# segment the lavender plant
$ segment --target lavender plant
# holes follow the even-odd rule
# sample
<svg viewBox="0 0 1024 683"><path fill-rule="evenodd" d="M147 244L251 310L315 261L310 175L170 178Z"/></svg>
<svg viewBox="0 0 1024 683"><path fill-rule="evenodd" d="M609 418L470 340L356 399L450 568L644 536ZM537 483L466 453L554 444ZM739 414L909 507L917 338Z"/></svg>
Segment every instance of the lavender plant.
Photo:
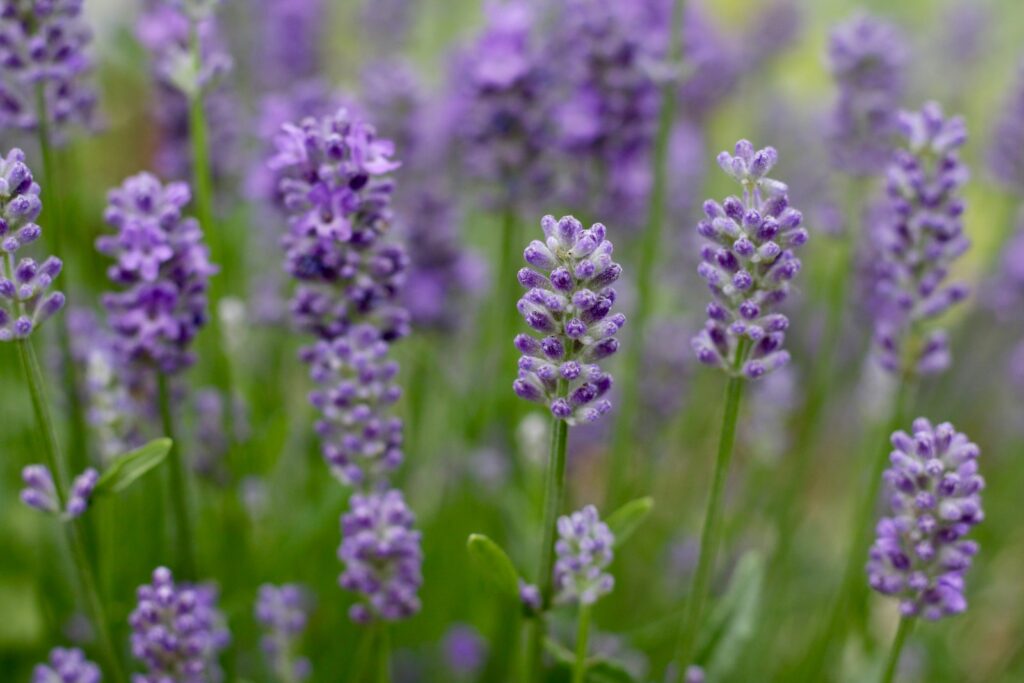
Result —
<svg viewBox="0 0 1024 683"><path fill-rule="evenodd" d="M32 676L32 683L101 683L101 673L98 666L87 659L81 650L74 648L69 649L57 647L50 651L47 664L39 664L34 668Z"/></svg>
<svg viewBox="0 0 1024 683"><path fill-rule="evenodd" d="M260 587L255 610L256 618L265 629L265 633L261 640L261 646L272 669L282 683L298 683L307 679L313 673L309 659L297 655L298 641L307 626L309 608L307 595L303 588L295 584L277 586L265 584Z"/></svg>

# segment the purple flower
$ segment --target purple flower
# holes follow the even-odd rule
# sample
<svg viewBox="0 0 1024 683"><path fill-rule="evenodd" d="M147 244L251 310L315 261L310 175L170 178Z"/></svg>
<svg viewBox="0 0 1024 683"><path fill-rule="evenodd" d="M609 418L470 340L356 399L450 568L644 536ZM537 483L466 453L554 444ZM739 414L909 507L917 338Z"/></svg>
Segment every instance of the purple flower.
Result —
<svg viewBox="0 0 1024 683"><path fill-rule="evenodd" d="M6 157L0 157L0 250L4 256L0 260L0 341L9 341L27 338L37 327L61 309L66 301L62 292L49 292L53 280L61 273L62 263L57 257L48 257L41 264L27 257L15 262L14 258L19 249L36 241L41 235L41 227L34 223L42 208L39 185L33 181L32 172L24 162L24 153L16 148L9 151Z"/></svg>
<svg viewBox="0 0 1024 683"><path fill-rule="evenodd" d="M602 371L598 362L617 352L619 343L615 336L625 323L625 315L610 312L617 297L611 285L621 274L621 266L612 260L613 244L605 238L607 228L599 223L586 230L575 217L566 216L559 220L549 215L540 221L546 241L533 240L523 253L529 267L519 270L518 280L527 291L516 306L531 329L542 336L518 335L514 342L520 353L518 377L512 387L520 398L548 405L553 415L573 425L582 422L593 422L610 411L612 405L605 397L612 385L612 376Z"/></svg>
<svg viewBox="0 0 1024 683"><path fill-rule="evenodd" d="M1024 315L1024 214L1017 216L1017 229L1002 249L1002 258L997 274L986 284L984 302L997 316L1003 322L1021 319Z"/></svg>
<svg viewBox="0 0 1024 683"><path fill-rule="evenodd" d="M82 651L76 648L69 649L58 647L51 650L49 656L47 664L39 664L33 669L32 678L32 683L101 683L101 672L98 666L86 659Z"/></svg>
<svg viewBox="0 0 1024 683"><path fill-rule="evenodd" d="M583 606L593 605L599 598L611 592L615 579L605 571L613 559L614 536L606 524L600 521L596 507L589 505L581 510L559 518L557 526L559 537L555 545L556 559L554 566L554 584L557 602L576 602Z"/></svg>
<svg viewBox="0 0 1024 683"><path fill-rule="evenodd" d="M718 157L719 166L743 186L743 197L729 196L722 204L710 199L704 203L705 218L698 223L697 232L706 242L702 248L698 274L707 282L714 299L707 307L708 319L703 330L691 341L698 359L705 364L721 367L731 374L756 379L788 363L790 354L782 348L789 319L775 309L787 298L791 280L800 272L801 264L794 251L807 241L808 233L802 226L802 213L789 205L785 185L766 176L777 161L777 151L769 146L757 151L747 139L736 143L735 156L723 151Z"/></svg>
<svg viewBox="0 0 1024 683"><path fill-rule="evenodd" d="M210 262L200 226L195 219L182 217L182 210L191 197L188 185L180 182L163 185L153 174L141 173L128 179L109 193L105 219L118 233L97 238L97 251L116 259L107 272L112 282L123 287L122 291L105 295L103 301L119 352L132 361L154 366L166 373L176 373L190 366L195 361L189 346L207 318L207 293L209 278L218 271Z"/></svg>
<svg viewBox="0 0 1024 683"><path fill-rule="evenodd" d="M391 59L375 61L368 65L361 74L362 92L361 102L371 114L378 130L392 141L404 159L417 158L420 147L429 142L423 139L427 134L426 96L422 80L409 63L401 60Z"/></svg>
<svg viewBox="0 0 1024 683"><path fill-rule="evenodd" d="M354 323L363 321L375 323L384 339L397 339L407 334L407 314L395 302L408 260L402 247L381 240L392 221L391 197L393 183L387 175L400 165L391 160L393 144L377 137L372 127L342 109L332 116L306 119L299 125L286 124L276 139L277 153L269 162L270 170L281 173L280 189L289 218L289 230L283 241L286 253L286 270L300 283L292 302L292 312L301 328L327 340L345 334Z"/></svg>
<svg viewBox="0 0 1024 683"><path fill-rule="evenodd" d="M39 464L26 466L22 471L22 477L25 487L20 494L20 498L25 505L41 511L56 514L61 512L53 477L48 467Z"/></svg>
<svg viewBox="0 0 1024 683"><path fill-rule="evenodd" d="M261 646L269 661L272 668L281 680L290 681L303 681L311 675L311 664L307 658L296 658L296 650L299 639L306 628L309 608L307 594L303 588L294 584L287 584L279 586L265 584L260 587L255 610L256 618L267 630L261 641Z"/></svg>
<svg viewBox="0 0 1024 683"><path fill-rule="evenodd" d="M258 0L254 3L253 16L258 21L254 54L258 65L255 70L260 80L267 89L275 90L285 88L297 82L313 78L321 71L324 54L324 39L329 25L328 16L330 3L325 0Z"/></svg>
<svg viewBox="0 0 1024 683"><path fill-rule="evenodd" d="M37 88L42 87L48 124L59 132L69 125L90 126L94 123L94 112L97 98L94 89L85 81L92 69L92 62L86 51L93 37L82 16L83 0L56 0L38 1L4 0L0 5L0 63L3 67L0 77L0 129L34 130L38 124Z"/></svg>
<svg viewBox="0 0 1024 683"><path fill-rule="evenodd" d="M957 150L967 140L963 118L945 118L939 104L927 103L919 113L900 112L900 128L906 139L905 147L896 152L887 170L887 195L886 216L876 236L876 295L880 303L876 315L875 345L877 357L884 368L892 373L929 374L940 372L949 366L950 357L946 335L941 331L926 332L922 326L968 296L968 288L962 283L945 284L953 262L969 249L970 244L963 231L964 202L960 192L968 177L967 167L960 161Z"/></svg>
<svg viewBox="0 0 1024 683"><path fill-rule="evenodd" d="M519 593L520 601L524 609L527 613L532 615L540 612L542 608L542 598L538 585L528 583L519 578Z"/></svg>
<svg viewBox="0 0 1024 683"><path fill-rule="evenodd" d="M834 167L844 172L855 175L872 175L882 170L890 157L897 128L897 111L905 89L905 68L908 56L907 40L895 26L866 14L859 14L832 30L827 55L828 66L840 89L828 131Z"/></svg>
<svg viewBox="0 0 1024 683"><path fill-rule="evenodd" d="M988 153L988 165L995 178L1009 189L1019 194L1023 192L1024 184L1024 63L1021 64L1016 82L1010 90L1001 115L996 124Z"/></svg>
<svg viewBox="0 0 1024 683"><path fill-rule="evenodd" d="M311 378L323 388L310 393L310 402L321 412L322 418L317 422L316 431L323 440L323 455L340 480L349 485L367 488L381 481L402 463L403 424L400 418L389 415L390 407L400 398L401 390L393 381L398 371L398 364L389 358L389 347L375 327L362 323L349 330L348 334L329 341L323 340L303 351L303 359L310 367Z"/></svg>
<svg viewBox="0 0 1024 683"><path fill-rule="evenodd" d="M451 627L446 634L443 641L443 650L445 662L452 673L460 677L470 677L478 673L484 662L487 652L487 644L476 629L464 624L458 624Z"/></svg>
<svg viewBox="0 0 1024 683"><path fill-rule="evenodd" d="M217 592L209 586L182 584L175 584L171 570L161 567L153 571L152 584L141 585L137 592L137 606L128 618L131 629L131 647L133 655L147 666L148 673L134 675L132 683L206 683L217 678L220 674L217 658L230 639L223 617L216 607Z"/></svg>
<svg viewBox="0 0 1024 683"><path fill-rule="evenodd" d="M877 527L877 538L869 553L867 571L871 587L883 594L899 597L903 616L922 616L931 620L963 612L966 608L963 577L978 549L977 543L965 539L971 528L983 520L980 492L984 487L984 480L978 473L979 447L948 423L933 426L927 419L919 418L913 422L913 435L899 430L892 435L894 450L890 457L892 465L883 475L890 495L891 516L882 518Z"/></svg>
<svg viewBox="0 0 1024 683"><path fill-rule="evenodd" d="M207 90L233 70L233 60L224 47L215 18L210 14L197 21L195 28L199 36L200 54L200 65L193 65L189 53L193 20L185 9L165 0L152 0L149 8L140 18L136 28L136 35L141 44L151 53L157 80L161 83L179 90L189 96L201 90Z"/></svg>
<svg viewBox="0 0 1024 683"><path fill-rule="evenodd" d="M361 601L352 607L349 614L353 621L364 624L375 620L394 621L405 619L419 611L420 603L417 593L422 583L421 567L422 563L421 534L413 528L415 517L405 504L401 491L394 490L353 495L350 501L350 511L341 518L343 540L337 555L346 568L339 580L341 587L360 594Z"/></svg>

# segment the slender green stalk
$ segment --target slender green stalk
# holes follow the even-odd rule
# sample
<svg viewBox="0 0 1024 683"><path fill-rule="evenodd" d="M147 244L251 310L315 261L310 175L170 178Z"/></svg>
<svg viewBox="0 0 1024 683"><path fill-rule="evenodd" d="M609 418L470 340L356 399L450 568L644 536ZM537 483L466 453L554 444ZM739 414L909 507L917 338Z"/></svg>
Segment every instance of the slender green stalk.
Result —
<svg viewBox="0 0 1024 683"><path fill-rule="evenodd" d="M903 423L913 388L912 379L905 377L900 381L894 401L891 418L884 424L879 440L880 448L873 455L868 468L868 477L863 494L858 496L854 513L850 519L850 528L846 537L851 539L838 592L821 635L813 641L804 664L806 680L819 680L821 672L834 645L845 637L847 631L849 612L863 602L863 597L867 590L863 567L871 541L873 513L881 487L882 474L886 466L891 448L889 435Z"/></svg>
<svg viewBox="0 0 1024 683"><path fill-rule="evenodd" d="M707 505L701 538L699 559L692 587L684 613L677 652L678 671L677 680L682 683L687 669L693 662L702 621L704 607L708 597L715 558L721 538L721 522L724 491L735 440L739 412L745 381L741 376L734 376L729 379L726 391L725 407L711 490ZM742 359L746 353L738 351L737 358Z"/></svg>
<svg viewBox="0 0 1024 683"><path fill-rule="evenodd" d="M885 668L880 679L880 683L891 683L894 679L896 670L898 666L902 650L907 639L914 627L915 621L912 617L901 617L899 626L890 649Z"/></svg>
<svg viewBox="0 0 1024 683"><path fill-rule="evenodd" d="M630 477L635 430L638 413L637 397L648 321L653 304L658 256L661 250L667 195L667 167L669 144L676 113L676 81L669 79L662 86L658 125L653 156L653 178L647 222L640 247L638 267L636 273L636 306L630 322L632 342L627 349L621 387L621 397L614 433L608 487L607 502L615 507L628 497L634 484ZM670 62L677 65L681 60L682 44L681 35L684 0L674 0L671 25Z"/></svg>
<svg viewBox="0 0 1024 683"><path fill-rule="evenodd" d="M553 580L554 550L557 518L564 498L566 456L568 433L568 425L564 420L552 417L550 451L546 477L543 518L543 535L538 576L537 578L542 600L542 613L550 606L553 592ZM546 632L546 621L543 613L534 618L528 657L528 669L531 681L541 681L543 644ZM565 380L559 380L558 396L565 396L567 389Z"/></svg>
<svg viewBox="0 0 1024 683"><path fill-rule="evenodd" d="M521 258L520 231L519 218L515 209L509 205L503 212L501 232L501 245L499 274L500 278L499 289L500 297L497 303L499 312L497 345L500 350L497 376L514 378L516 371L516 358L513 337L518 323L517 296L517 269ZM513 417L516 412L516 399L510 390L497 392L498 407L505 404L509 409L499 411L507 433L511 433L514 423Z"/></svg>
<svg viewBox="0 0 1024 683"><path fill-rule="evenodd" d="M68 478L54 424L45 395L44 382L38 360L30 341L23 339L16 342L38 427L43 443L43 450L47 465L53 474L55 494L63 510L67 498ZM99 592L93 568L82 539L80 521L70 521L64 525L67 538L85 606L95 626L102 654L115 683L124 683L125 677L110 634L109 622Z"/></svg>
<svg viewBox="0 0 1024 683"><path fill-rule="evenodd" d="M387 624L381 623L378 628L378 632L373 683L391 683L390 651L390 633Z"/></svg>
<svg viewBox="0 0 1024 683"><path fill-rule="evenodd" d="M177 558L180 563L179 571L183 579L194 580L196 576L196 568L193 538L188 501L187 476L180 449L177 444L176 433L171 405L169 381L166 375L160 371L158 375L158 398L164 435L173 441L169 455L169 491L175 523L175 537L177 549Z"/></svg>
<svg viewBox="0 0 1024 683"><path fill-rule="evenodd" d="M584 683L587 666L587 656L589 629L591 618L591 605L580 605L576 647L576 656L573 670L572 683Z"/></svg>

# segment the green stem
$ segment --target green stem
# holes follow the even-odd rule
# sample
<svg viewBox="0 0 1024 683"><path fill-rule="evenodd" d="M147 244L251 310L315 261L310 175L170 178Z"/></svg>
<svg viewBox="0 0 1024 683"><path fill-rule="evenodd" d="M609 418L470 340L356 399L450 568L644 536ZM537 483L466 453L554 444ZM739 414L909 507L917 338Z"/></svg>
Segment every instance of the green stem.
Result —
<svg viewBox="0 0 1024 683"><path fill-rule="evenodd" d="M390 633L387 624L381 623L379 626L375 659L374 675L373 679L374 683L391 683L390 655Z"/></svg>
<svg viewBox="0 0 1024 683"><path fill-rule="evenodd" d="M516 354L513 339L518 322L518 312L516 303L518 286L517 271L521 253L519 219L516 210L509 205L503 213L501 236L499 299L497 303L500 313L499 317L497 346L500 350L499 360L500 364L497 370L497 377L516 377ZM509 406L507 410L500 410L506 433L511 434L518 400L510 390L497 392L499 406L503 403Z"/></svg>
<svg viewBox="0 0 1024 683"><path fill-rule="evenodd" d="M904 617L900 619L899 626L888 655L886 666L880 679L880 683L892 683L899 663L901 652L908 637L912 631L915 623L914 619L910 617Z"/></svg>
<svg viewBox="0 0 1024 683"><path fill-rule="evenodd" d="M30 341L25 338L16 342L38 428L43 441L43 450L47 465L53 474L55 491L60 507L64 508L67 495L68 480L53 420L45 394L45 386L38 360ZM66 538L69 545L86 608L95 626L103 656L116 683L123 683L125 678L110 635L109 624L90 560L81 536L80 522L72 520L65 525Z"/></svg>
<svg viewBox="0 0 1024 683"><path fill-rule="evenodd" d="M573 670L572 683L583 683L585 677L587 666L587 656L589 629L591 618L591 605L581 605L579 612L579 617L576 648L576 656Z"/></svg>
<svg viewBox="0 0 1024 683"><path fill-rule="evenodd" d="M171 450L168 456L169 464L169 491L175 523L175 536L177 548L177 559L180 564L179 571L184 579L193 581L196 577L196 569L190 515L188 506L187 475L180 448L177 443L171 404L169 381L166 375L160 371L158 375L158 399L164 435L172 440Z"/></svg>
<svg viewBox="0 0 1024 683"><path fill-rule="evenodd" d="M608 489L607 502L615 507L629 496L633 483L630 478L638 405L637 397L648 321L653 304L658 257L661 247L667 196L667 166L670 139L676 112L676 82L668 78L661 88L659 116L653 158L653 178L647 222L640 247L639 261L636 273L637 293L635 309L630 321L631 342L626 354L618 416L616 420L611 457L611 467L607 483ZM670 62L675 65L681 61L682 44L681 35L684 0L674 0L671 25Z"/></svg>
<svg viewBox="0 0 1024 683"><path fill-rule="evenodd" d="M871 541L875 507L881 487L883 473L891 451L890 436L903 423L914 386L910 378L905 377L900 380L895 397L890 418L884 425L879 440L880 447L873 455L868 468L868 479L863 495L859 495L846 537L851 539L839 588L821 636L815 639L805 660L806 668L804 680L819 680L822 670L834 645L846 636L850 613L861 602L867 589L863 574L863 567Z"/></svg>
<svg viewBox="0 0 1024 683"><path fill-rule="evenodd" d="M553 588L553 579L554 549L557 520L564 496L568 424L562 419L552 417L550 450L546 478L543 519L542 542L539 571L537 579L542 601L542 612L546 611L551 603ZM546 621L543 613L534 617L529 653L529 670L532 681L541 681L543 644L546 631ZM560 380L557 394L563 397L567 390L565 380Z"/></svg>
<svg viewBox="0 0 1024 683"><path fill-rule="evenodd" d="M729 379L726 391L725 407L711 490L707 505L701 538L699 559L693 583L684 614L677 653L678 682L682 683L687 669L694 661L704 607L708 597L715 558L720 541L723 496L736 435L739 412L745 381L741 376L734 376ZM737 366L745 354L737 351Z"/></svg>

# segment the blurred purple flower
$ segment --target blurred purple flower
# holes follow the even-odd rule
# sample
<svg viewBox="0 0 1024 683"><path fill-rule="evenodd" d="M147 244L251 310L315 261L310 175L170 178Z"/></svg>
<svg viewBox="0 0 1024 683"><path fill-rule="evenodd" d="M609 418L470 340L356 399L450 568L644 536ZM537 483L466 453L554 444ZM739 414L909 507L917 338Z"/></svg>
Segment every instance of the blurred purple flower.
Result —
<svg viewBox="0 0 1024 683"><path fill-rule="evenodd" d="M261 640L261 646L271 666L280 680L298 682L308 678L312 671L310 661L306 658L297 656L296 650L299 639L307 626L309 606L308 596L302 587L294 584L286 584L279 586L264 584L260 587L255 610L256 619L266 630Z"/></svg>
<svg viewBox="0 0 1024 683"><path fill-rule="evenodd" d="M478 673L484 662L487 655L487 644L476 629L464 624L457 624L450 627L444 638L442 646L446 664L451 672L460 677L470 677Z"/></svg>
<svg viewBox="0 0 1024 683"><path fill-rule="evenodd" d="M558 519L557 528L559 537L555 544L554 585L557 602L575 602L583 606L593 605L599 598L611 592L614 585L614 577L605 571L613 559L614 536L607 525L600 520L595 506L589 505L581 510Z"/></svg>
<svg viewBox="0 0 1024 683"><path fill-rule="evenodd" d="M329 26L331 3L327 0L255 0L252 15L257 21L254 56L257 65L254 69L262 86L270 90L284 89L296 83L316 77L323 68L325 39Z"/></svg>
<svg viewBox="0 0 1024 683"><path fill-rule="evenodd" d="M49 656L47 664L39 664L33 670L31 683L101 683L101 671L97 665L86 659L82 651L76 648L70 649L58 647L51 650Z"/></svg>
<svg viewBox="0 0 1024 683"><path fill-rule="evenodd" d="M988 165L994 177L1011 191L1020 194L1024 194L1024 64L1021 64L1016 82L1008 92L1002 113L996 124L988 152Z"/></svg>

